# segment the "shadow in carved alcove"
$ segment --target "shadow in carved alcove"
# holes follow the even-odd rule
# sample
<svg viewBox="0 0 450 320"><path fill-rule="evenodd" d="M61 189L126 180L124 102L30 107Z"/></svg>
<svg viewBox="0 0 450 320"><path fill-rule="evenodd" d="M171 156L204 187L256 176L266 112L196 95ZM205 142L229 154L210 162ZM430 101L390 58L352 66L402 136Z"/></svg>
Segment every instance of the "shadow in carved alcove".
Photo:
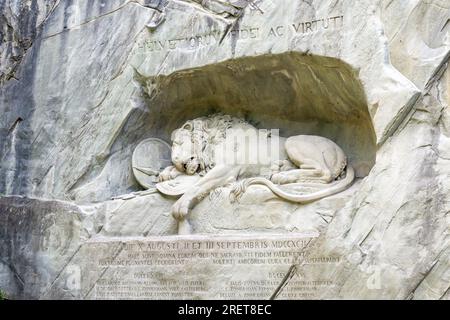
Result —
<svg viewBox="0 0 450 320"><path fill-rule="evenodd" d="M241 58L202 67L179 71L167 76L160 76L149 78L138 77L148 96L149 113L146 118L152 119L150 131L157 132L160 138L169 141L171 132L187 120L217 112L242 117L258 128L280 129L280 135L312 134L324 136L334 141L342 147L359 177L366 176L375 162L376 147L374 130L368 110L364 92L355 70L340 60L332 58L291 53Z"/></svg>

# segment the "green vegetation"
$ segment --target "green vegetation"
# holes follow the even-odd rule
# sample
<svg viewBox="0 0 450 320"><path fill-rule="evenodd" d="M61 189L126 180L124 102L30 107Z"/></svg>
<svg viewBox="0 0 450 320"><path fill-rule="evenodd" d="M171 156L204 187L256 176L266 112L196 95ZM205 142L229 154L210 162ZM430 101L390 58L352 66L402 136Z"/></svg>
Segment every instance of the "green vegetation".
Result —
<svg viewBox="0 0 450 320"><path fill-rule="evenodd" d="M6 295L0 288L0 300L6 300Z"/></svg>

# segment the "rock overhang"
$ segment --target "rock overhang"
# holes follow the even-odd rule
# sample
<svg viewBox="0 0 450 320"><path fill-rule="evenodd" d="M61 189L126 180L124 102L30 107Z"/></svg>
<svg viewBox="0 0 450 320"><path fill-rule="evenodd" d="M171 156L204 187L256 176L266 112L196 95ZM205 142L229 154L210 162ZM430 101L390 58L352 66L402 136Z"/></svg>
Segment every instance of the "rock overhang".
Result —
<svg viewBox="0 0 450 320"><path fill-rule="evenodd" d="M310 4L300 3L293 1L284 1L275 8L273 2L262 2L257 9L250 7L245 8L240 16L231 21L216 16L212 20L211 13L202 11L186 3L178 2L169 3L166 9L165 20L159 26L141 34L133 51L130 63L140 73L147 76L168 75L181 70L194 68L232 59L291 52L339 59L356 71L361 82L375 131L377 145L388 138L410 110L419 92L415 85L393 67L389 59L389 50L381 21L375 8L369 1L360 1L351 6L346 6L328 1ZM190 27L180 30L173 27L173 20ZM396 87L395 94L389 88ZM270 11L270 16L263 13Z"/></svg>
<svg viewBox="0 0 450 320"><path fill-rule="evenodd" d="M134 78L139 82L148 98L149 117L157 118L162 138L169 139L171 132L189 119L218 112L244 118L260 129L277 129L283 137L301 134L311 134L324 136L334 140L346 151L352 164L356 168L358 177L367 175L375 160L376 147L374 130L362 86L355 71L339 59L301 54L297 52L289 52L281 54L239 58L195 68L177 71L167 76L146 77L137 73Z"/></svg>

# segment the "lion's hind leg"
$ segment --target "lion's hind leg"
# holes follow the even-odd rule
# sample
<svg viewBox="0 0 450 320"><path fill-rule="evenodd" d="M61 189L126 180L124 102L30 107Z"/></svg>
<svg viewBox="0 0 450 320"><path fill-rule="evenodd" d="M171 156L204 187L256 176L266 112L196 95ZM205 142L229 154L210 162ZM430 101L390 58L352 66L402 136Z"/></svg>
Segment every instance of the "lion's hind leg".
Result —
<svg viewBox="0 0 450 320"><path fill-rule="evenodd" d="M326 162L324 153L317 144L322 141L315 141L316 137L304 136L289 137L285 144L287 154L290 161L298 167L298 169L285 172L280 172L280 175L274 175L272 182L284 184L283 183L307 182L330 183L333 179L331 170Z"/></svg>
<svg viewBox="0 0 450 320"><path fill-rule="evenodd" d="M332 180L332 176L331 172L326 165L318 162L313 159L300 156L296 158L290 158L290 160L298 166L293 169L289 169L284 171L276 172L271 176L270 180L277 184L300 183L302 182L307 183L311 182L318 183L330 183Z"/></svg>
<svg viewBox="0 0 450 320"><path fill-rule="evenodd" d="M273 183L280 184L296 183L305 182L305 183L309 182L328 183L324 179L323 175L323 171L319 169L294 169L273 174L270 179Z"/></svg>
<svg viewBox="0 0 450 320"><path fill-rule="evenodd" d="M270 169L272 173L276 173L293 169L295 169L298 167L289 160L287 159L283 159L285 160L278 160L273 162L270 168Z"/></svg>

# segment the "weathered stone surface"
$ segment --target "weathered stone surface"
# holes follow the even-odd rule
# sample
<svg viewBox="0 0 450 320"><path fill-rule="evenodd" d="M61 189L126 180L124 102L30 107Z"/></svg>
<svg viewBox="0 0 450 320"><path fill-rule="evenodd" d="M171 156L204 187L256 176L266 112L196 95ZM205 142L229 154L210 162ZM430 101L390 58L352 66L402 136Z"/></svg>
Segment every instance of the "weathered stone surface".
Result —
<svg viewBox="0 0 450 320"><path fill-rule="evenodd" d="M113 257L119 247L130 245L122 254L137 252L131 246L159 241L186 243L199 236L204 243L215 237L255 237L259 239L315 234L306 247L309 257L340 257L331 264L308 264L308 259L293 259L274 268L276 274L292 271L320 282L311 296L300 296L296 277L279 292L272 286L263 289L261 299L277 293L279 298L338 298L449 299L449 206L450 142L449 3L443 0L329 1L237 1L125 0L101 1L5 0L0 6L0 289L13 298L96 298L91 288L97 280L107 286L97 259ZM228 185L205 198L191 211L190 220L195 234L192 238L175 237L177 225L170 212L176 198L155 194L130 194L142 189L132 174L131 155L140 141L153 137L169 142L171 132L188 120L218 112L244 118L258 128L279 128L283 135L314 134L329 138L342 147L357 172L357 180L347 191L302 206L280 200L262 186L252 186L238 203L230 203ZM243 271L224 268L225 276L207 284L213 295L197 294L187 288L179 298L231 298L220 289L226 281L240 277ZM150 280L161 286L161 280L195 281L193 274L162 273L155 269L159 274ZM118 267L126 282L132 280L134 269ZM118 291L110 290L109 298L130 298ZM203 274L221 270L201 263ZM270 279L253 279L282 283L283 276ZM87 278L77 287L78 272ZM85 275L88 266L96 267L93 274Z"/></svg>
<svg viewBox="0 0 450 320"><path fill-rule="evenodd" d="M15 197L2 197L0 201L1 212L0 219L0 247L1 257L0 261L2 273L0 286L10 297L31 299L39 297L45 294L51 284L66 266L70 259L79 249L82 243L86 241L90 235L83 226L83 214L76 206L59 201L46 201Z"/></svg>
<svg viewBox="0 0 450 320"><path fill-rule="evenodd" d="M15 73L22 60L31 46L39 35L47 19L53 12L57 5L57 0L14 1L7 0L0 3L1 44L0 42L0 84L12 79L17 80Z"/></svg>
<svg viewBox="0 0 450 320"><path fill-rule="evenodd" d="M81 267L80 286L69 290L60 290L75 280L64 276L66 270L56 280L44 298L69 298L74 297L88 299L220 299L269 299L292 262L298 257L315 234L293 234L289 236L252 237L248 236L190 236L131 238L95 238L85 243L66 268ZM310 270L302 279L294 279L303 289L284 294L284 298L312 298L323 288L316 289L314 285L302 283L316 281ZM328 257L322 255L318 257L307 257L309 269L313 270L316 265L323 261L328 265L335 265L340 257ZM323 279L321 283L324 287L333 286L332 281ZM85 261L86 256L93 257L89 261ZM252 273L247 272L252 268Z"/></svg>

